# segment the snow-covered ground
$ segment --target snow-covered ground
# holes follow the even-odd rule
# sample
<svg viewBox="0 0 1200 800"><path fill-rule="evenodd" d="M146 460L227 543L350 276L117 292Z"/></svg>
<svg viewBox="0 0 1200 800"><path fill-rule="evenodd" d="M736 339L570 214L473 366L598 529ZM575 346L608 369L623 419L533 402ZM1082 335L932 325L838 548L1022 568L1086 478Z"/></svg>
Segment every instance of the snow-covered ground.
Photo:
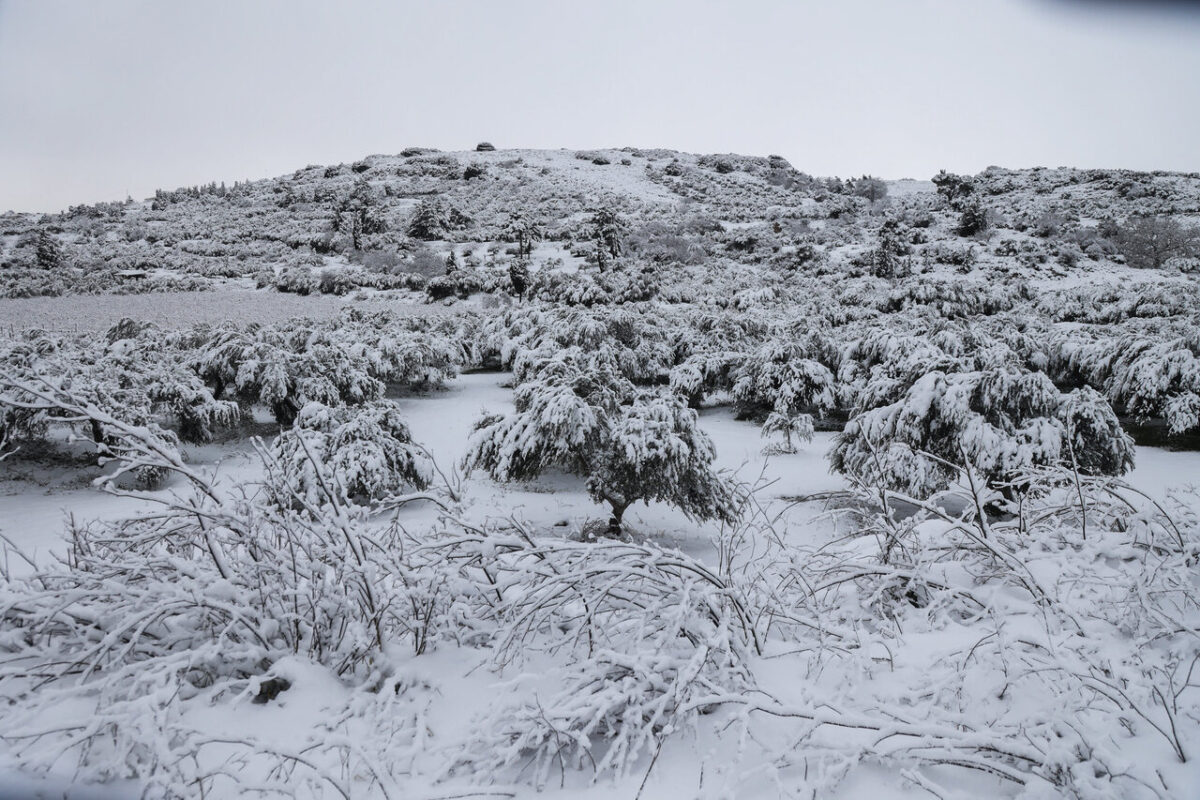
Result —
<svg viewBox="0 0 1200 800"><path fill-rule="evenodd" d="M79 478L77 469L60 471L39 470L35 479L21 478L22 473L8 472L0 482L0 533L29 553L50 551L61 538L65 520L115 519L150 505L106 494ZM845 479L829 470L826 454L836 434L819 431L794 454L764 455L765 440L754 423L736 420L729 407L707 408L700 415L702 429L711 437L717 449L717 466L735 473L740 480L764 484L761 497L786 504L797 497L845 489ZM513 410L508 373L479 372L461 375L442 389L396 398L410 423L414 438L429 448L445 471L461 462L473 425L485 412L504 413ZM524 484L499 485L477 473L472 477L466 496L479 519L512 517L539 525L576 527L589 519L602 519L606 513L585 495L582 479L559 473ZM1135 467L1125 478L1131 485L1156 496L1169 487L1200 483L1200 452L1138 446ZM262 477L251 443L237 440L187 449L192 464L215 473L221 481L237 486ZM627 521L640 533L678 546L707 541L712 532L706 525L697 525L667 506L638 504L630 509ZM411 508L403 513L418 519L430 512Z"/></svg>
<svg viewBox="0 0 1200 800"><path fill-rule="evenodd" d="M503 784L487 791L415 782L404 787L405 798L492 797L595 798L599 800L641 797L668 800L724 796L732 790L741 798L776 797L779 791L769 759L762 755L733 756L731 740L703 725L691 736L673 737L651 764L652 770L591 783L585 771L558 774L538 792L533 787ZM829 472L825 456L834 434L818 433L794 455L763 457L764 442L756 425L736 420L728 408L711 408L701 413L701 425L717 445L718 465L761 487L759 498L770 514L781 514L777 528L795 540L814 547L832 539L834 529L821 502L794 502L799 496L842 489L845 481ZM480 650L447 646L421 656L397 656L399 674L420 692L429 746L469 738L480 712L499 699L534 696L554 690L535 670L536 658L521 672L496 672ZM293 686L268 705L253 705L245 701L190 708L186 722L198 730L264 740L283 750L303 750L309 734L354 700L355 691L299 657L273 669L291 680ZM42 559L62 550L60 537L66 515L79 520L127 515L152 505L106 495L50 469L0 482L0 532L30 554ZM465 453L474 422L484 412L510 412L513 400L506 373L463 374L444 389L397 398L416 439L425 444L448 473ZM584 521L605 516L587 496L579 478L554 473L529 483L501 486L477 474L465 486L464 516L474 523L514 520L541 529L577 530ZM970 628L914 631L903 647L868 655L892 664L891 671L857 676L885 693L891 680L898 692L919 683L922 670L945 654L960 652ZM716 526L693 523L664 505L637 505L625 518L633 534L713 563ZM1155 496L1171 485L1200 479L1200 453L1142 448L1129 482ZM69 772L45 779L0 772L0 799L33 797L116 798L137 790L122 783L99 790L71 786ZM216 472L227 486L243 486L260 477L250 443L240 440L190 449L192 465ZM897 783L895 770L867 763L853 770L827 797L853 799L927 796L911 782ZM768 651L753 664L759 683L781 699L802 703L806 694L796 683L827 684L831 676L796 675L799 664L782 651ZM962 796L996 796L1007 791L995 778L966 775L952 779ZM431 504L413 504L398 512L401 523L415 527L432 521L437 511ZM779 722L780 742L796 733Z"/></svg>

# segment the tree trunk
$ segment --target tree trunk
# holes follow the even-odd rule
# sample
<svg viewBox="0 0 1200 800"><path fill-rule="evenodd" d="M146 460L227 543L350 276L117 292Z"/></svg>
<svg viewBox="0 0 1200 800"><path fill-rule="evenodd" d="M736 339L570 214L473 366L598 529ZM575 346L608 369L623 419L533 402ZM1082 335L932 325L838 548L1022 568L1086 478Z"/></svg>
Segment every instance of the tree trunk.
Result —
<svg viewBox="0 0 1200 800"><path fill-rule="evenodd" d="M619 538L622 533L622 517L630 502L619 503L613 500L609 500L612 510L608 526L607 535L611 538Z"/></svg>

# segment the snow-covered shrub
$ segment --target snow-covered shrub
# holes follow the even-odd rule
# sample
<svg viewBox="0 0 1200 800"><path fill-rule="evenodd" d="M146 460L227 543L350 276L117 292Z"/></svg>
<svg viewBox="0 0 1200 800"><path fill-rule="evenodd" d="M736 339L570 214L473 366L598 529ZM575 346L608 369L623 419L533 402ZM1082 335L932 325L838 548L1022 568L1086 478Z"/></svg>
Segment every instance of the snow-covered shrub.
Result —
<svg viewBox="0 0 1200 800"><path fill-rule="evenodd" d="M49 769L69 753L79 758L79 777L106 780L136 778L148 796L179 797L220 784L227 792L260 791L299 766L316 771L314 785L328 778L321 771L348 755L341 728L317 732L312 752L335 752L331 765L289 755L232 732L218 743L194 729L184 713L189 706L271 699L308 663L360 685L402 686L378 670L388 647L406 641L417 646L428 626L418 612L425 587L408 573L402 532L394 526L365 535L362 520L332 499L328 513L317 517L257 503L252 488L231 495L185 464L171 447L148 429L101 416L119 442L120 473L148 464L176 473L192 490L166 501L160 513L72 527L68 556L19 579L6 571L0 578L1 651L0 686L9 701L5 714L7 756L36 769ZM229 747L265 759L263 782L255 789L257 773L228 768ZM83 724L50 732L43 730L47 709L79 709ZM87 406L64 392L51 398L67 416L91 413ZM412 725L411 712L394 720L398 726ZM390 766L371 780L395 779ZM403 729L392 729L392 744L403 738ZM218 751L213 759L202 757L211 745Z"/></svg>
<svg viewBox="0 0 1200 800"><path fill-rule="evenodd" d="M1009 287L1001 287L963 279L934 279L920 277L908 279L899 287L892 292L889 298L889 310L897 311L916 306L926 306L941 316L949 318L968 318L983 315L990 315L1012 308L1015 302L1014 291Z"/></svg>
<svg viewBox="0 0 1200 800"><path fill-rule="evenodd" d="M767 412L762 435L784 434L786 443L775 449L787 453L795 452L793 435L803 441L810 441L813 430L813 414L823 416L835 408L835 386L833 373L822 364L806 356L814 349L813 343L794 340L773 339L745 358L737 368L732 392L742 415L755 415Z"/></svg>
<svg viewBox="0 0 1200 800"><path fill-rule="evenodd" d="M88 338L73 340L37 339L11 347L1 360L9 373L7 383L23 378L71 392L99 409L136 424L156 425L172 429L183 441L199 443L210 441L218 429L232 424L240 417L236 403L216 398L174 349L162 347L155 330L118 326L110 332L107 342ZM102 450L108 439L104 426L96 420L86 421L74 420L74 424ZM52 419L57 415L51 408L44 416Z"/></svg>
<svg viewBox="0 0 1200 800"><path fill-rule="evenodd" d="M1200 338L1193 332L1182 336L1140 335L1133 334L1097 338L1069 335L1058 338L1053 349L1052 367L1061 378L1082 381L1104 392L1114 404L1135 417L1164 419L1171 434L1181 434L1200 426Z"/></svg>
<svg viewBox="0 0 1200 800"><path fill-rule="evenodd" d="M242 328L227 325L208 334L197 332L192 365L217 398L228 392L244 402L267 406L281 424L291 424L300 408L311 401L331 405L361 403L380 398L388 384L409 388L436 386L455 373L463 355L448 338L407 329L387 315L373 317L353 314L334 324L315 325L304 321L277 327L252 325Z"/></svg>
<svg viewBox="0 0 1200 800"><path fill-rule="evenodd" d="M852 738L883 759L955 765L999 777L1035 797L1165 798L1175 796L1190 780L1184 772L1191 755L1183 724L1200 710L1200 692L1189 678L1200 655L1195 623L1200 616L1192 563L1200 529L1186 504L1151 502L1122 482L1052 467L1028 472L1028 500L1002 519L983 512L996 493L976 482L936 502L866 486L857 498L871 513L854 512L859 528L852 542L798 553L794 559L822 619L840 619L845 631L884 624L885 630L858 642L857 647L886 649L889 680L856 681L844 692L836 684L855 667L853 659L837 656L845 664L834 681L819 681L795 701L771 703L754 711L792 719L807 730L806 751L851 746L840 723L847 722L865 738ZM935 658L917 655L916 641L928 644L952 629L965 632L960 646L940 650ZM942 781L931 776L916 783L940 794ZM912 515L896 515L897 503L912 509Z"/></svg>
<svg viewBox="0 0 1200 800"><path fill-rule="evenodd" d="M280 269L274 280L274 286L278 291L304 295L309 295L318 289L319 282L311 268L305 265L289 265Z"/></svg>
<svg viewBox="0 0 1200 800"><path fill-rule="evenodd" d="M702 353L693 355L671 369L668 380L671 391L685 399L690 407L697 408L705 398L719 391L732 391L739 370L746 358L745 353L727 352Z"/></svg>
<svg viewBox="0 0 1200 800"><path fill-rule="evenodd" d="M328 503L327 493L336 493L339 499L355 502L383 501L400 495L409 488L425 489L432 479L432 466L424 448L415 443L399 409L394 403L384 400L353 406L330 407L312 402L300 409L292 428L281 433L270 446L270 455L278 471L278 479L286 490L282 497L286 502L300 496L314 509Z"/></svg>
<svg viewBox="0 0 1200 800"><path fill-rule="evenodd" d="M496 623L493 658L498 664L519 663L553 653L561 665L539 673L535 695L518 688L483 712L466 741L454 751L450 771L488 784L510 773L541 788L558 769L586 769L595 780L606 774L626 775L667 739L689 731L705 712L704 697L745 691L753 684L747 661L761 646L752 614L738 586L687 554L653 545L606 541L583 543L518 531L465 531L428 541L430 559L454 568L460 576L473 575L481 588L500 587L474 596L483 606L472 615Z"/></svg>
<svg viewBox="0 0 1200 800"><path fill-rule="evenodd" d="M1133 442L1122 430L1110 406L1100 394L1086 388L1062 395L1044 374L991 370L953 374L933 372L921 378L897 402L861 413L850 420L829 455L833 468L869 485L883 485L923 497L944 488L959 475L961 464L980 474L992 484L1009 484L1033 466L1072 465L1088 475L1121 475L1133 466Z"/></svg>

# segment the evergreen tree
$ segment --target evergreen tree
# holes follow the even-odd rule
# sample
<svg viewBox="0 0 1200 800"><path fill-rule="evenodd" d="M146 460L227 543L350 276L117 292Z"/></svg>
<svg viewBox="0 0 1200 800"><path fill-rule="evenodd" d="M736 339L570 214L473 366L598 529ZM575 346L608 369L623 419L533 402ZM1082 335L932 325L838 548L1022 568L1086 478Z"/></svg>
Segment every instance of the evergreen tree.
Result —
<svg viewBox="0 0 1200 800"><path fill-rule="evenodd" d="M911 270L911 264L907 257L909 248L905 240L906 230L898 220L888 219L883 224L878 232L877 245L870 255L871 273L880 278L896 278L906 276Z"/></svg>
<svg viewBox="0 0 1200 800"><path fill-rule="evenodd" d="M623 253L625 236L628 226L624 219L613 209L606 207L602 207L595 210L592 214L590 223L591 235L596 247L596 258L598 266L603 270L610 260L618 258Z"/></svg>
<svg viewBox="0 0 1200 800"><path fill-rule="evenodd" d="M505 240L516 243L518 247L518 256L526 258L531 257L533 245L543 239L543 232L540 226L528 219L518 211L510 215L504 227L503 236Z"/></svg>
<svg viewBox="0 0 1200 800"><path fill-rule="evenodd" d="M509 268L509 276L514 294L519 298L523 298L528 288L530 279L530 274L527 262L522 258L517 258L510 263Z"/></svg>
<svg viewBox="0 0 1200 800"><path fill-rule="evenodd" d="M55 237L48 232L43 230L39 234L36 247L36 263L39 268L47 270L56 270L62 265L62 256L60 247Z"/></svg>
<svg viewBox="0 0 1200 800"><path fill-rule="evenodd" d="M424 200L419 204L407 229L408 235L416 239L427 241L443 239L446 235L450 227L450 218L444 206L437 198Z"/></svg>
<svg viewBox="0 0 1200 800"><path fill-rule="evenodd" d="M961 207L961 213L957 228L958 234L965 237L974 236L985 232L989 226L988 214L978 197L972 196L964 201Z"/></svg>

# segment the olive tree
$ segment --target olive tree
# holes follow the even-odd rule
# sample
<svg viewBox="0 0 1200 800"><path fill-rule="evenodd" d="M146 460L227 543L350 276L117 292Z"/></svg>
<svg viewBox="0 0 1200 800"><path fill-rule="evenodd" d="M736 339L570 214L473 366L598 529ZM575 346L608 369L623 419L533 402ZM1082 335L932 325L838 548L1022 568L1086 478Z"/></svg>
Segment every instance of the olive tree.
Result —
<svg viewBox="0 0 1200 800"><path fill-rule="evenodd" d="M737 516L738 494L731 482L714 469L715 447L698 425L698 416L683 399L663 392L638 391L608 366L592 362L547 365L538 376L516 388L514 414L484 417L477 425L464 460L464 470L483 469L496 481L528 481L553 466L586 478L587 494L610 507L609 534L620 535L624 512L637 501L659 501L674 506L693 519L731 521Z"/></svg>

